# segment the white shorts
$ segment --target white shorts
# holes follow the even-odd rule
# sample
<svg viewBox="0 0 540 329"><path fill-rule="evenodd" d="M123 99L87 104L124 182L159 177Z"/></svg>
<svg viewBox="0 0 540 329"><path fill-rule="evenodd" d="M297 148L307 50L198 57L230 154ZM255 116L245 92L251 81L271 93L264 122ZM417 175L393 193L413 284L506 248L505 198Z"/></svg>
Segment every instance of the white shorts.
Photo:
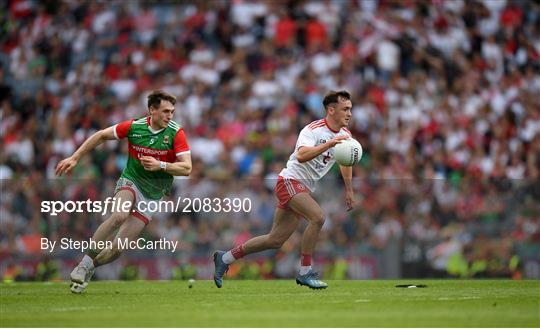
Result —
<svg viewBox="0 0 540 329"><path fill-rule="evenodd" d="M117 182L116 187L114 192L115 196L119 191L127 190L133 193L134 197L134 204L130 214L147 224L152 220L152 215L153 213L147 210L149 202L152 201L157 201L145 197L142 193L132 181L121 176ZM142 204L145 204L145 207L140 208Z"/></svg>

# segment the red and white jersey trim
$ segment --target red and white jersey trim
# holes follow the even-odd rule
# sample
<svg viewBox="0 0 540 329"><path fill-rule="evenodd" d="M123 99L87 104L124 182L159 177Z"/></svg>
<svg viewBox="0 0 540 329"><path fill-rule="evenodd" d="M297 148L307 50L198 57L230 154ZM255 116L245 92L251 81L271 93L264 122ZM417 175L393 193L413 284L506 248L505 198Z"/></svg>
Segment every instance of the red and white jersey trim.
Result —
<svg viewBox="0 0 540 329"><path fill-rule="evenodd" d="M307 126L310 130L313 130L319 127L321 127L325 125L325 120L323 119L319 120L318 120L311 123Z"/></svg>
<svg viewBox="0 0 540 329"><path fill-rule="evenodd" d="M351 136L350 132L344 128L337 132L330 129L325 119L321 119L313 122L304 127L300 133L294 151L289 158L286 167L278 174L284 178L288 178L293 179L304 184L310 191L314 191L316 182L326 175L335 162L332 148L324 152L312 160L302 163L297 160L297 153L300 147L304 146L311 147L326 143L329 140L342 135Z"/></svg>

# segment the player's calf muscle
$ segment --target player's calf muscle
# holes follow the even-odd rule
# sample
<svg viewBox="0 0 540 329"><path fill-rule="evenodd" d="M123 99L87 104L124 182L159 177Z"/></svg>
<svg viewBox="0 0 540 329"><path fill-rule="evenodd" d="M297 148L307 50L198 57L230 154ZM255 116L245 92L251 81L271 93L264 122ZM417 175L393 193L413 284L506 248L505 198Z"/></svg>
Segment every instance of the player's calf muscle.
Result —
<svg viewBox="0 0 540 329"><path fill-rule="evenodd" d="M279 249L283 244L286 240L283 239L270 236L268 236L266 242L268 248L273 249Z"/></svg>

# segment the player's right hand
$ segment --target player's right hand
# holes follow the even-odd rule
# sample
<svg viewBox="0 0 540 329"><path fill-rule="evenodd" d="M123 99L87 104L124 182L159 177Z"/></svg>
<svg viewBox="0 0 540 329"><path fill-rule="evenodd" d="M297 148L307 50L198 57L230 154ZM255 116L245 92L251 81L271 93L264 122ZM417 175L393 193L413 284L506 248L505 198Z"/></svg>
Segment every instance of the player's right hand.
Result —
<svg viewBox="0 0 540 329"><path fill-rule="evenodd" d="M59 162L55 169L55 173L58 177L65 173L69 173L76 165L78 161L74 158L73 157L69 157Z"/></svg>
<svg viewBox="0 0 540 329"><path fill-rule="evenodd" d="M334 138L328 141L328 142L330 145L330 147L333 147L340 143L341 143L341 141L349 138L349 136L343 135L339 136L337 136Z"/></svg>

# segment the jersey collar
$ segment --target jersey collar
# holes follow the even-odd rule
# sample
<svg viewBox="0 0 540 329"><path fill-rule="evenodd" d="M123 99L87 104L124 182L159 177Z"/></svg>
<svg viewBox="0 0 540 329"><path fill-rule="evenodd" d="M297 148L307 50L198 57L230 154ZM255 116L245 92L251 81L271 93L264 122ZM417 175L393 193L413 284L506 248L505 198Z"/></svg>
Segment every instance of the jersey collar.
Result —
<svg viewBox="0 0 540 329"><path fill-rule="evenodd" d="M156 134L164 130L166 128L158 129L160 130L155 130L151 127L150 122L150 116L148 116L147 119L147 124L149 131L153 133L154 134Z"/></svg>
<svg viewBox="0 0 540 329"><path fill-rule="evenodd" d="M336 131L331 128L327 122L326 118L322 119L324 120L324 122L328 129L334 133L337 133L341 130Z"/></svg>

